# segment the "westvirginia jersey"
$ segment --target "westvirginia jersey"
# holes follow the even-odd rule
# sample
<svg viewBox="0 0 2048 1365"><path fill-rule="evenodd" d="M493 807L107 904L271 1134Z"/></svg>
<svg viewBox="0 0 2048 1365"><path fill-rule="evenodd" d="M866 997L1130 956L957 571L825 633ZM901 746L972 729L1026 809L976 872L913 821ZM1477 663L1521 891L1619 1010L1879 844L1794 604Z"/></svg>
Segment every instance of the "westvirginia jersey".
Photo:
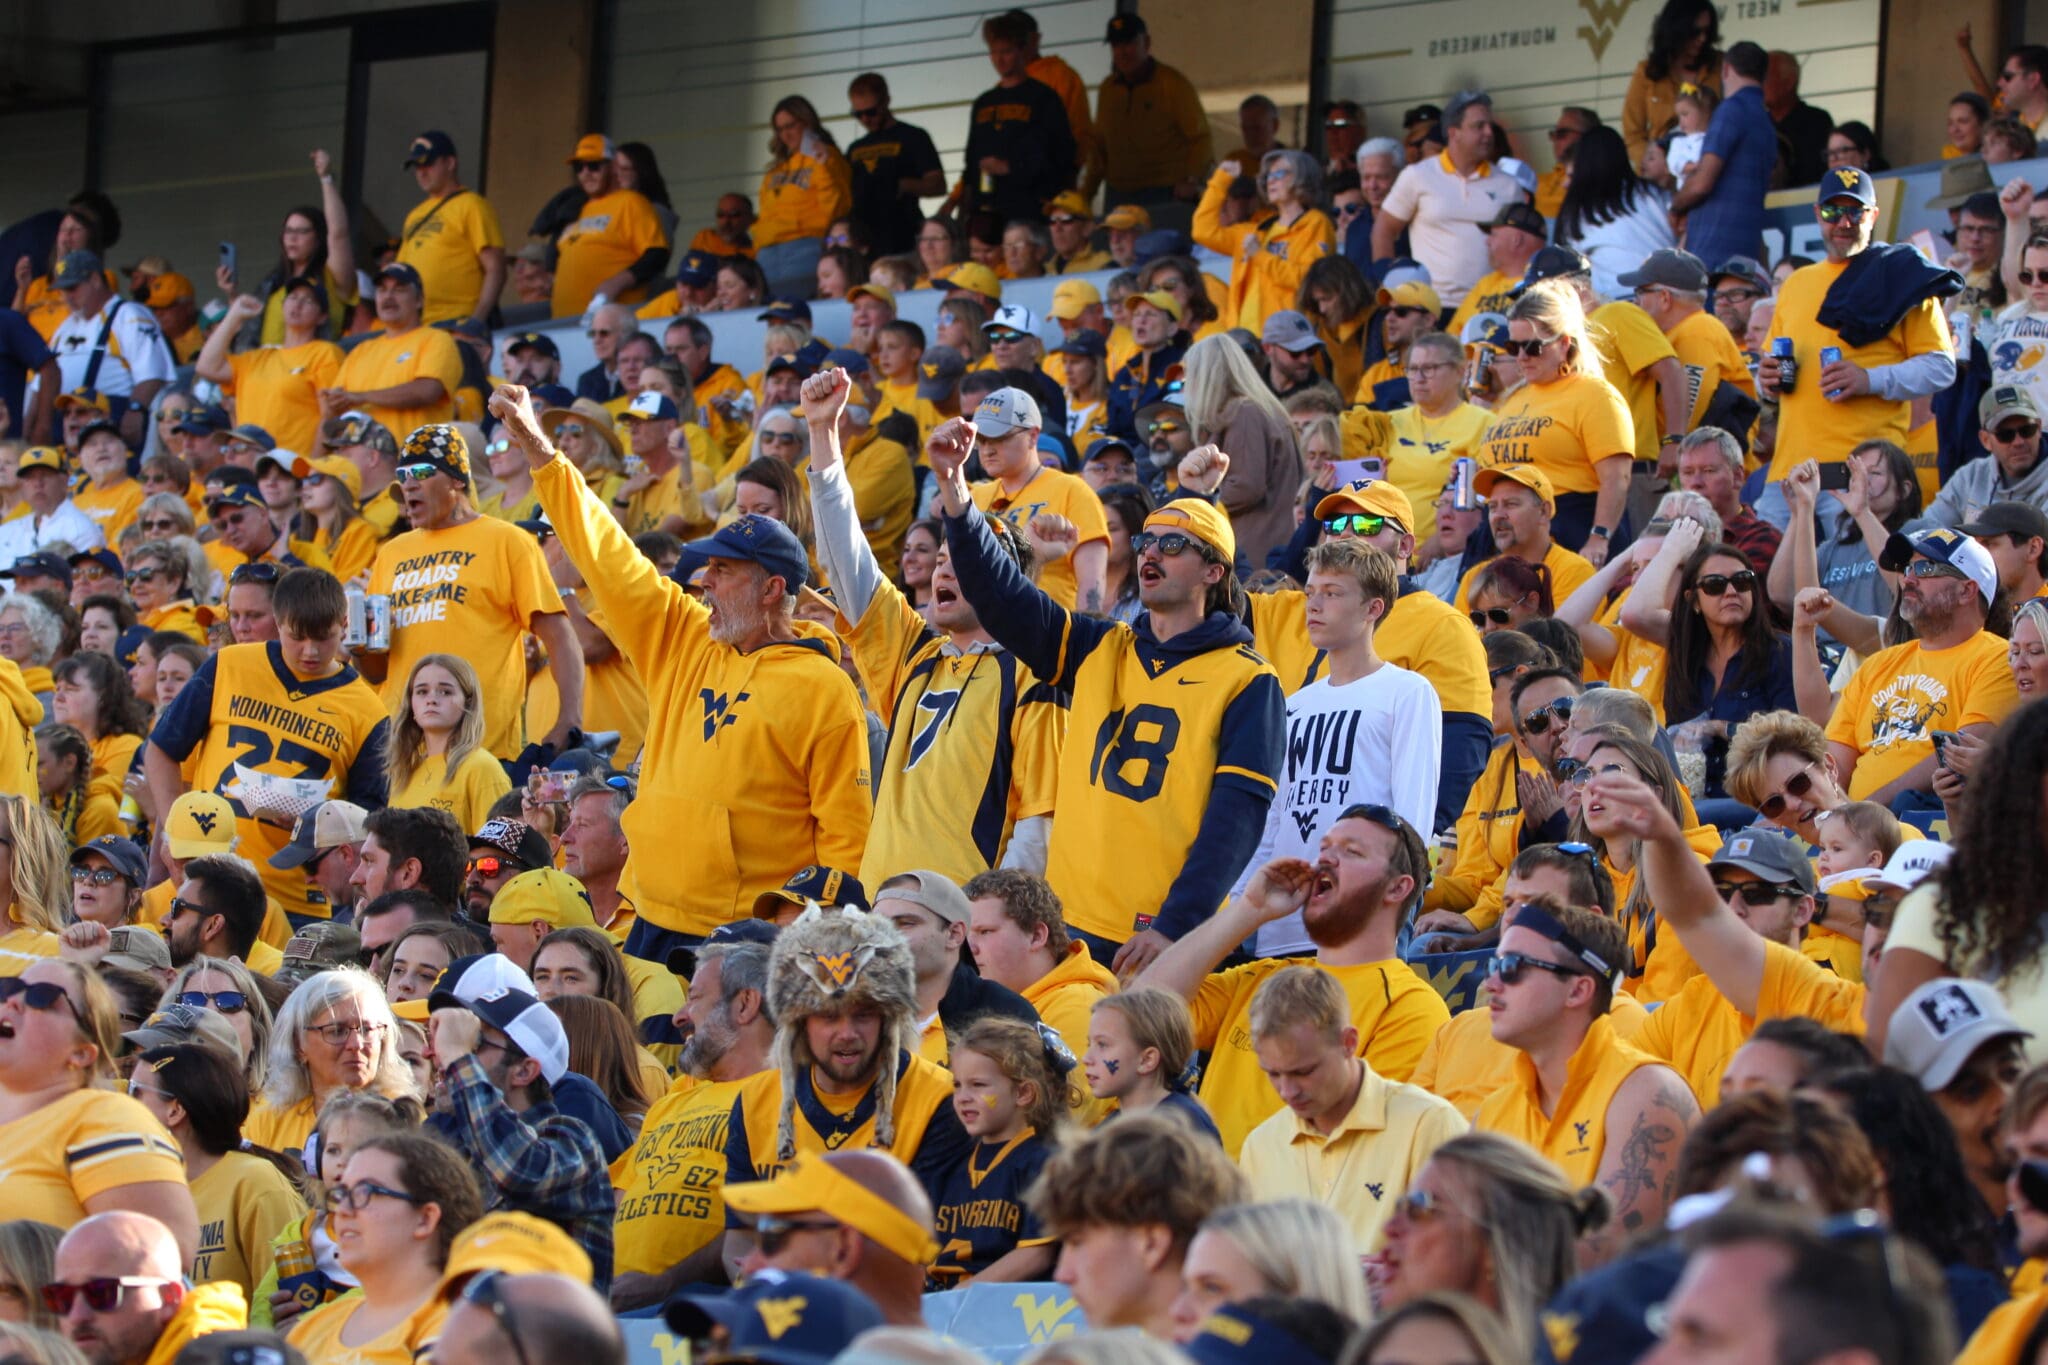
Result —
<svg viewBox="0 0 2048 1365"><path fill-rule="evenodd" d="M385 752L390 722L385 704L351 666L313 682L298 678L287 665L279 643L229 645L204 663L156 726L151 741L181 763L197 754L192 786L222 794L235 809L241 843L236 852L254 862L267 890L287 913L325 917L331 912L324 896L299 869L274 869L268 859L290 842L293 821L250 809L251 773L327 782L329 794L375 810L386 800Z"/></svg>
<svg viewBox="0 0 2048 1365"><path fill-rule="evenodd" d="M935 1204L935 1228L940 1250L930 1272L932 1279L957 1284L982 1271L1017 1247L1044 1245L1052 1239L1025 1205L1026 1193L1056 1149L1028 1127L1018 1137L1002 1143L979 1141L953 1170Z"/></svg>
<svg viewBox="0 0 2048 1365"><path fill-rule="evenodd" d="M957 653L894 588L884 583L851 634L854 652L872 704L889 722L888 746L877 786L876 810L858 873L870 888L909 868L928 868L959 882L997 865L1017 820L1051 813L1067 719L1067 696L1033 677L1010 651L994 649Z"/></svg>
<svg viewBox="0 0 2048 1365"><path fill-rule="evenodd" d="M889 1150L907 1165L935 1200L947 1173L961 1160L970 1142L952 1107L953 1078L945 1069L914 1055L900 1054L894 1098L894 1143ZM873 1148L875 1144L875 1117L879 1088L872 1085L858 1095L828 1095L815 1090L810 1067L800 1067L795 1078L796 1098L793 1120L798 1155ZM769 1179L787 1166L777 1159L777 1132L781 1101L781 1072L769 1069L744 1079L732 1108L726 1147L726 1184ZM729 1210L728 1226L737 1221Z"/></svg>

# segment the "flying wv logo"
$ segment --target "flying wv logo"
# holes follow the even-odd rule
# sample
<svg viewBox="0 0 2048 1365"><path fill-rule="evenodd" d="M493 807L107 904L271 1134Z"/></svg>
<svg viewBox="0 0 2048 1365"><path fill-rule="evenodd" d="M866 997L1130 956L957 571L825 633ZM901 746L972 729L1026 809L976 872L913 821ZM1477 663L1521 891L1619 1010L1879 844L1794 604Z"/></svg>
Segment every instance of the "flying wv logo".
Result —
<svg viewBox="0 0 2048 1365"><path fill-rule="evenodd" d="M192 812L194 822L199 828L202 834L209 836L213 834L217 819L217 815L213 812L201 810Z"/></svg>
<svg viewBox="0 0 2048 1365"><path fill-rule="evenodd" d="M706 688L699 691L704 709L704 740L710 742L722 727L736 724L738 717L737 712L739 705L749 699L750 694L746 692L739 693L729 701L725 694Z"/></svg>
<svg viewBox="0 0 2048 1365"><path fill-rule="evenodd" d="M1290 811L1290 815L1297 826L1300 838L1306 842L1311 836L1318 822L1320 809L1304 811L1298 810Z"/></svg>
<svg viewBox="0 0 2048 1365"><path fill-rule="evenodd" d="M1600 61L1634 0L1578 0L1579 6L1592 22L1578 27L1577 35L1586 40L1596 62Z"/></svg>
<svg viewBox="0 0 2048 1365"><path fill-rule="evenodd" d="M1589 1139L1590 1121L1572 1121L1578 1141L1583 1144Z"/></svg>

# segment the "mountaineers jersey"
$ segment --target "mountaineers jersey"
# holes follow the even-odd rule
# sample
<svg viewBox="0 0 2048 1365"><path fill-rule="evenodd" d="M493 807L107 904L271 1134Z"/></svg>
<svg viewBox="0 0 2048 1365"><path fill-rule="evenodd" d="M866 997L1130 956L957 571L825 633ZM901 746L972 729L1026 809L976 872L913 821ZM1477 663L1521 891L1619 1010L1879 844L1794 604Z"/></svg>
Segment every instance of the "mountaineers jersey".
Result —
<svg viewBox="0 0 2048 1365"><path fill-rule="evenodd" d="M1130 625L1068 613L1028 583L972 511L960 544L949 526L954 568L971 602L979 592L994 610L978 610L985 621L1000 620L1025 665L1072 696L1070 735L1059 761L1058 812L1050 842L1046 879L1063 900L1069 925L1118 944L1170 913L1189 928L1218 909L1239 867L1187 876L1203 852L1194 846L1215 788L1234 788L1258 801L1260 822L1275 792L1284 749L1284 700L1275 671L1251 648L1249 630L1222 611L1162 644L1152 635L1149 613Z"/></svg>
<svg viewBox="0 0 2048 1365"><path fill-rule="evenodd" d="M1033 678L1012 653L992 646L959 653L885 580L850 635L854 653L872 705L890 724L874 817L858 874L864 886L873 886L909 867L929 868L959 883L998 864L1017 819L1052 814L1060 749L1066 732L1068 697Z"/></svg>
<svg viewBox="0 0 2048 1365"><path fill-rule="evenodd" d="M936 1239L941 1249L930 1270L931 1277L958 1285L1017 1248L1047 1245L1053 1240L1026 1206L1026 1193L1057 1149L1028 1126L1019 1136L1002 1143L976 1141L964 1160L954 1167L934 1202Z"/></svg>
<svg viewBox="0 0 2048 1365"><path fill-rule="evenodd" d="M391 720L383 702L351 666L313 682L292 673L277 642L229 645L201 667L156 726L150 741L181 763L198 752L194 789L218 792L234 806L240 843L236 852L254 863L267 889L288 914L326 918L332 913L325 896L299 868L275 869L268 859L291 841L292 817L273 805L266 814L249 800L252 774L327 783L326 794L374 810L386 803L385 754Z"/></svg>
<svg viewBox="0 0 2048 1365"><path fill-rule="evenodd" d="M953 1080L949 1071L919 1057L900 1053L894 1099L894 1143L887 1149L905 1163L936 1202L948 1173L963 1160L970 1143L952 1105ZM727 1184L770 1179L789 1164L777 1159L777 1131L782 1098L780 1071L767 1069L742 1080L732 1110L725 1152ZM825 1095L813 1087L811 1067L799 1067L795 1077L794 1136L798 1155L874 1148L877 1087L873 1084L857 1095ZM737 1225L728 1213L727 1226Z"/></svg>

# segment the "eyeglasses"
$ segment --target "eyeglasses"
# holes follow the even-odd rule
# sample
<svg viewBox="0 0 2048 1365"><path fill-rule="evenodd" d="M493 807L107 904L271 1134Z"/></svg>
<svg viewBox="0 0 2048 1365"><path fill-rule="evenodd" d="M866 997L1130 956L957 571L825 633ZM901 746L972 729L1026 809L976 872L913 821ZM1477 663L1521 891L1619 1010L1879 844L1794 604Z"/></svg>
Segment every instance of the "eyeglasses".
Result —
<svg viewBox="0 0 2048 1365"><path fill-rule="evenodd" d="M1862 205L1847 205L1828 204L1817 207L1817 216L1820 222L1829 225L1835 225L1847 219L1859 219L1871 210Z"/></svg>
<svg viewBox="0 0 2048 1365"><path fill-rule="evenodd" d="M1493 955L1486 963L1485 977L1510 985L1517 983L1529 969L1536 969L1558 977L1584 976L1590 974L1577 968L1518 953L1506 953Z"/></svg>
<svg viewBox="0 0 2048 1365"><path fill-rule="evenodd" d="M1503 347L1507 355L1533 358L1541 354L1544 349L1558 340L1557 336L1549 338L1533 338L1524 341L1508 340Z"/></svg>
<svg viewBox="0 0 2048 1365"><path fill-rule="evenodd" d="M2041 431L2041 424L2037 422L2022 422L2017 424L1998 428L1994 433L1995 439L2002 443L2012 443L2023 440L2035 439Z"/></svg>
<svg viewBox="0 0 2048 1365"><path fill-rule="evenodd" d="M156 420L160 425L169 425L182 420L189 415L190 409L162 409L157 413Z"/></svg>
<svg viewBox="0 0 2048 1365"><path fill-rule="evenodd" d="M79 1011L62 985L44 982L26 983L18 977L0 978L0 1004L19 998L25 1008L39 1012L54 1012L61 1003L76 1016Z"/></svg>
<svg viewBox="0 0 2048 1365"><path fill-rule="evenodd" d="M1566 137L1580 135L1582 130L1564 126L1556 126L1548 131L1548 136L1554 140Z"/></svg>
<svg viewBox="0 0 2048 1365"><path fill-rule="evenodd" d="M306 1025L306 1031L318 1035L331 1046L340 1047L353 1037L360 1035L367 1045L386 1027L380 1023L364 1021L355 1023L335 1022L323 1025Z"/></svg>
<svg viewBox="0 0 2048 1365"><path fill-rule="evenodd" d="M835 1230L843 1225L835 1221L823 1220L800 1221L765 1215L756 1219L755 1230L758 1246L762 1255L772 1258L780 1254L797 1232L810 1230L825 1231Z"/></svg>
<svg viewBox="0 0 2048 1365"><path fill-rule="evenodd" d="M1553 716L1561 727L1570 721L1575 705L1575 697L1561 697L1527 713L1521 720L1521 727L1526 734L1541 735L1549 729Z"/></svg>
<svg viewBox="0 0 2048 1365"><path fill-rule="evenodd" d="M273 561L257 561L244 564L235 568L230 575L230 586L248 582L274 583L281 575L282 571L279 565Z"/></svg>
<svg viewBox="0 0 2048 1365"><path fill-rule="evenodd" d="M1325 519L1324 524L1327 533L1333 536L1354 535L1365 538L1376 536L1385 528L1390 519L1383 515L1355 513L1346 513Z"/></svg>
<svg viewBox="0 0 2048 1365"><path fill-rule="evenodd" d="M1573 760L1574 766L1568 777L1563 771L1563 762L1559 764L1559 777L1573 787L1582 790L1587 786L1594 777L1607 773L1627 771L1619 764L1607 764L1596 769L1589 763Z"/></svg>
<svg viewBox="0 0 2048 1365"><path fill-rule="evenodd" d="M378 1183L365 1180L352 1185L339 1183L328 1188L324 1200L327 1211L333 1213L346 1209L352 1212L362 1212L373 1197L385 1197L395 1199L416 1206L430 1201Z"/></svg>
<svg viewBox="0 0 2048 1365"><path fill-rule="evenodd" d="M504 1300L502 1292L505 1272L497 1270L485 1270L470 1280L461 1293L462 1302L481 1308L490 1314L499 1329L510 1342L518 1365L529 1365L529 1361L510 1307Z"/></svg>
<svg viewBox="0 0 2048 1365"><path fill-rule="evenodd" d="M178 995L178 1003L201 1009L210 1008L222 1014L238 1013L248 1010L248 997L239 991L225 991L215 992L189 991Z"/></svg>
<svg viewBox="0 0 2048 1365"><path fill-rule="evenodd" d="M1725 595L1731 587L1743 593L1751 593L1757 581L1755 573L1747 568L1731 574L1711 574L1700 577L1696 582L1696 588L1706 596L1717 597Z"/></svg>
<svg viewBox="0 0 2048 1365"><path fill-rule="evenodd" d="M1410 364L1407 368L1407 374L1412 378L1458 370L1459 366L1451 362L1436 362L1432 363Z"/></svg>
<svg viewBox="0 0 2048 1365"><path fill-rule="evenodd" d="M1758 805L1758 811L1767 820L1775 822L1783 815L1789 800L1804 800L1812 790L1814 783L1811 764L1789 777L1783 791L1771 795Z"/></svg>
<svg viewBox="0 0 2048 1365"><path fill-rule="evenodd" d="M1716 892L1724 902L1738 898L1747 906L1758 909L1782 897L1795 897L1805 894L1800 888L1763 882L1737 883L1717 880L1714 884Z"/></svg>
<svg viewBox="0 0 2048 1365"><path fill-rule="evenodd" d="M41 1285L40 1294L46 1307L59 1317L68 1316L74 1303L82 1295L90 1312L107 1313L118 1309L128 1289L141 1288L161 1288L171 1284L172 1280L143 1276L98 1277L78 1283L60 1281Z"/></svg>
<svg viewBox="0 0 2048 1365"><path fill-rule="evenodd" d="M74 884L86 884L98 887L103 887L123 879L123 874L109 867L97 868L89 868L74 864L70 869L70 878Z"/></svg>
<svg viewBox="0 0 2048 1365"><path fill-rule="evenodd" d="M181 529L181 524L174 518L164 517L162 518L142 518L139 523L145 531L176 531Z"/></svg>
<svg viewBox="0 0 2048 1365"><path fill-rule="evenodd" d="M400 466L396 471L396 476L400 482L408 484L423 482L441 471L435 465L423 463Z"/></svg>
<svg viewBox="0 0 2048 1365"><path fill-rule="evenodd" d="M1762 297L1762 292L1755 289L1738 287L1731 288L1725 286L1715 291L1717 297L1736 302L1743 302L1755 300Z"/></svg>
<svg viewBox="0 0 2048 1365"><path fill-rule="evenodd" d="M494 855L487 855L468 860L466 869L468 873L487 878L496 877L507 868L506 860Z"/></svg>
<svg viewBox="0 0 2048 1365"><path fill-rule="evenodd" d="M1163 557L1176 557L1198 548L1199 542L1192 537L1177 531L1163 532L1141 531L1129 538L1133 554L1140 554L1155 547Z"/></svg>
<svg viewBox="0 0 2048 1365"><path fill-rule="evenodd" d="M1962 579L1968 577L1961 569L1941 561L1925 559L1918 559L1908 563L1902 571L1905 577L1917 579L1944 578Z"/></svg>

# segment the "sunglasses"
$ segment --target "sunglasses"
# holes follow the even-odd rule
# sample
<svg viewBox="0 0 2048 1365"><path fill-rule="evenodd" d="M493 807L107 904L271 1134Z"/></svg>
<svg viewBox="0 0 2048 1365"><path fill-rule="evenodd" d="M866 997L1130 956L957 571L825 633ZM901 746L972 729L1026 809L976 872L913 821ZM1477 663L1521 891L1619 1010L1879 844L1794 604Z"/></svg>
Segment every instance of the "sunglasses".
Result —
<svg viewBox="0 0 2048 1365"><path fill-rule="evenodd" d="M466 870L471 874L487 878L496 877L509 866L507 861L499 856L487 855L468 860Z"/></svg>
<svg viewBox="0 0 2048 1365"><path fill-rule="evenodd" d="M75 1015L79 1012L62 985L55 983L27 983L16 977L0 978L0 1004L19 998L26 1008L39 1012L54 1012L61 1003Z"/></svg>
<svg viewBox="0 0 2048 1365"><path fill-rule="evenodd" d="M1707 596L1718 597L1725 595L1731 587L1743 593L1752 592L1757 580L1753 570L1744 569L1731 574L1712 574L1703 576L1696 581L1696 589Z"/></svg>
<svg viewBox="0 0 2048 1365"><path fill-rule="evenodd" d="M2010 426L1998 428L1994 433L1995 439L2003 443L2009 443L2037 438L2041 430L2041 425L2036 422L2024 422Z"/></svg>
<svg viewBox="0 0 2048 1365"><path fill-rule="evenodd" d="M75 865L70 868L70 878L76 884L86 884L98 887L107 886L122 878L123 874L111 868L99 868L95 869Z"/></svg>
<svg viewBox="0 0 2048 1365"><path fill-rule="evenodd" d="M1557 139L1570 136L1579 135L1581 131L1575 128L1557 126L1548 131L1548 136L1553 139Z"/></svg>
<svg viewBox="0 0 2048 1365"><path fill-rule="evenodd" d="M1767 820L1776 822L1784 812L1789 800L1804 800L1811 792L1814 784L1811 765L1788 778L1783 792L1772 794L1759 804L1758 811Z"/></svg>
<svg viewBox="0 0 2048 1365"><path fill-rule="evenodd" d="M780 1254L797 1232L809 1230L833 1230L843 1225L834 1221L826 1220L797 1221L771 1216L762 1216L756 1220L755 1229L759 1250L766 1257L774 1257Z"/></svg>
<svg viewBox="0 0 2048 1365"><path fill-rule="evenodd" d="M1156 420L1147 424L1147 435L1168 435L1177 433L1185 429L1185 424L1172 420Z"/></svg>
<svg viewBox="0 0 2048 1365"><path fill-rule="evenodd" d="M239 566L234 569L229 580L231 586L247 582L274 583L281 575L282 571L279 565L273 561L256 561Z"/></svg>
<svg viewBox="0 0 2048 1365"><path fill-rule="evenodd" d="M865 108L850 108L849 112L855 118L863 122L881 116L883 110L881 106L874 106Z"/></svg>
<svg viewBox="0 0 2048 1365"><path fill-rule="evenodd" d="M1627 771L1619 764L1608 764L1596 769L1589 763L1578 760L1569 760L1573 769L1567 774L1564 770L1566 760L1561 760L1557 766L1559 779L1572 787L1583 790L1595 776L1607 773Z"/></svg>
<svg viewBox="0 0 2048 1365"><path fill-rule="evenodd" d="M601 171L607 163L603 161L592 160L588 161L577 161L572 164L575 172L580 173Z"/></svg>
<svg viewBox="0 0 2048 1365"><path fill-rule="evenodd" d="M1366 538L1377 536L1388 523L1390 519L1383 515L1355 513L1346 513L1325 519L1324 524L1327 533L1334 536L1353 534Z"/></svg>
<svg viewBox="0 0 2048 1365"><path fill-rule="evenodd" d="M1936 560L1919 559L1910 562L1902 572L1905 577L1917 579L1946 578L1964 579L1968 576L1961 570L1951 565Z"/></svg>
<svg viewBox="0 0 2048 1365"><path fill-rule="evenodd" d="M1830 204L1820 206L1817 210L1817 217L1823 224L1834 225L1846 220L1859 220L1870 210L1861 205L1841 205Z"/></svg>
<svg viewBox="0 0 2048 1365"><path fill-rule="evenodd" d="M1529 969L1536 969L1558 977L1586 976L1590 974L1577 968L1518 953L1495 954L1487 960L1485 974L1485 979L1497 979L1504 984L1512 985L1519 981Z"/></svg>
<svg viewBox="0 0 2048 1365"><path fill-rule="evenodd" d="M517 1365L529 1365L529 1360L510 1306L505 1302L502 1291L506 1273L498 1270L486 1270L473 1277L462 1291L461 1298L464 1303L476 1306L489 1313L500 1330L511 1344Z"/></svg>
<svg viewBox="0 0 2048 1365"><path fill-rule="evenodd" d="M1489 609L1472 609L1468 614L1474 626L1483 630L1488 623L1501 626L1507 626L1513 623L1512 613L1507 608L1491 608Z"/></svg>
<svg viewBox="0 0 2048 1365"><path fill-rule="evenodd" d="M1412 1188L1396 1199L1396 1211L1411 1223L1423 1223L1431 1221L1452 1209L1451 1205L1427 1190Z"/></svg>
<svg viewBox="0 0 2048 1365"><path fill-rule="evenodd" d="M1394 305L1389 310L1389 314L1393 317L1402 318L1416 316L1429 316L1429 310L1419 307L1404 305Z"/></svg>
<svg viewBox="0 0 2048 1365"><path fill-rule="evenodd" d="M1012 345L1025 340L1025 333L1009 331L1005 332L990 333L989 340L992 345Z"/></svg>
<svg viewBox="0 0 2048 1365"><path fill-rule="evenodd" d="M205 916L211 913L205 906L197 902L174 896L170 903L168 918L174 918L180 914L189 913L201 916Z"/></svg>
<svg viewBox="0 0 2048 1365"><path fill-rule="evenodd" d="M163 409L157 414L156 421L161 425L168 425L182 420L189 415L190 409Z"/></svg>
<svg viewBox="0 0 2048 1365"><path fill-rule="evenodd" d="M1553 716L1561 727L1570 721L1575 705L1575 697L1561 697L1552 702L1536 708L1522 718L1521 725L1524 732L1531 735L1540 735L1549 730Z"/></svg>
<svg viewBox="0 0 2048 1365"><path fill-rule="evenodd" d="M762 431L757 438L761 444L787 444L794 445L799 444L801 439L798 433L792 432L770 431Z"/></svg>
<svg viewBox="0 0 2048 1365"><path fill-rule="evenodd" d="M125 581L132 585L148 583L164 575L164 570L157 568L150 569L136 569L128 571L125 577Z"/></svg>
<svg viewBox="0 0 2048 1365"><path fill-rule="evenodd" d="M1739 884L1731 882L1715 881L1715 890L1724 902L1737 898L1750 908L1760 908L1782 897L1794 897L1804 894L1799 888L1760 882Z"/></svg>
<svg viewBox="0 0 2048 1365"><path fill-rule="evenodd" d="M1508 340L1504 345L1504 350L1507 355L1533 358L1541 354L1544 349L1559 339L1558 338L1533 338L1524 341Z"/></svg>
<svg viewBox="0 0 2048 1365"><path fill-rule="evenodd" d="M41 1286L40 1295L47 1308L59 1317L67 1316L78 1297L83 1296L89 1310L95 1313L107 1313L118 1309L128 1288L162 1288L173 1281L148 1276L120 1276L97 1278L77 1283L58 1281Z"/></svg>
<svg viewBox="0 0 2048 1365"><path fill-rule="evenodd" d="M240 1013L248 1009L248 997L239 991L225 991L215 992L189 991L178 995L178 1003L201 1009L210 1008L222 1014Z"/></svg>
<svg viewBox="0 0 2048 1365"><path fill-rule="evenodd" d="M417 1206L428 1201L422 1198L366 1179L353 1185L339 1183L328 1188L324 1200L327 1211L333 1213L346 1209L352 1212L362 1212L373 1197L387 1197Z"/></svg>
<svg viewBox="0 0 2048 1365"><path fill-rule="evenodd" d="M1162 533L1147 531L1141 531L1129 538L1133 554L1139 554L1156 547L1161 555L1167 557L1176 557L1198 548L1199 543L1196 539L1181 532L1171 531Z"/></svg>
<svg viewBox="0 0 2048 1365"><path fill-rule="evenodd" d="M2016 272L2017 277L2023 285L2030 286L2038 282L2048 284L2048 271L2037 271L2022 269Z"/></svg>
<svg viewBox="0 0 2048 1365"><path fill-rule="evenodd" d="M422 463L400 466L396 471L396 476L400 482L409 484L423 482L442 471L435 465Z"/></svg>

